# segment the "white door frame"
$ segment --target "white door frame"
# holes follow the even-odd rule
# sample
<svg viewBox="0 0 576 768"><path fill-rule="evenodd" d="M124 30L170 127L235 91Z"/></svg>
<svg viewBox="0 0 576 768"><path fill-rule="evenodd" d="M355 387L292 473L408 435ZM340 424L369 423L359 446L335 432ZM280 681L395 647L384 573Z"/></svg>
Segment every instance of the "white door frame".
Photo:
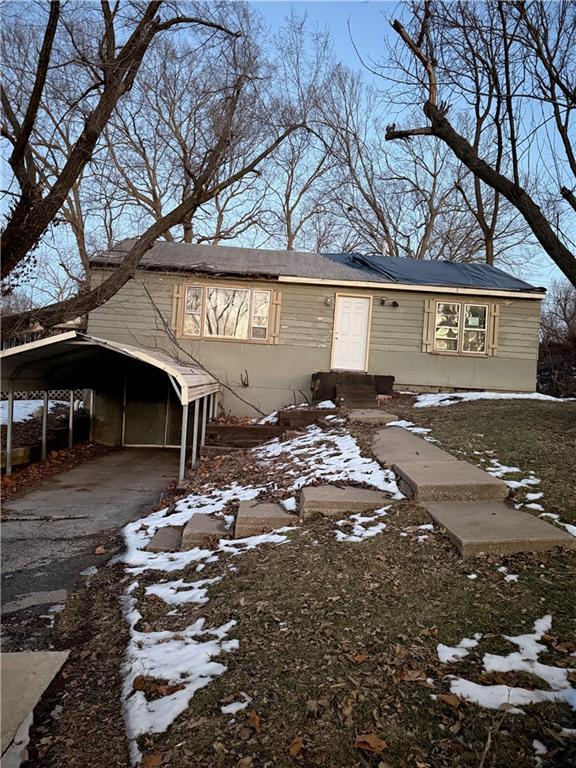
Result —
<svg viewBox="0 0 576 768"><path fill-rule="evenodd" d="M331 370L347 370L342 368L338 369L334 369L334 362L335 350L338 302L340 298L356 298L368 301L368 320L366 330L366 341L364 365L364 373L368 370L369 351L370 345L371 327L373 303L373 295L368 295L345 293L336 293L335 297L334 308L332 336L331 357Z"/></svg>

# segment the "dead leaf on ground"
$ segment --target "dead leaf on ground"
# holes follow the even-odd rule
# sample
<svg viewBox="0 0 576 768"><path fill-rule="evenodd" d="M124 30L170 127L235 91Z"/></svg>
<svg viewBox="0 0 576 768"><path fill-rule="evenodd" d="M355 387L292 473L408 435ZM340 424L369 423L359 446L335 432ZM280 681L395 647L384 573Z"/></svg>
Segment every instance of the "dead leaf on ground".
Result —
<svg viewBox="0 0 576 768"><path fill-rule="evenodd" d="M106 554L106 549L101 545L100 545L95 548L94 553L96 555L102 555Z"/></svg>
<svg viewBox="0 0 576 768"><path fill-rule="evenodd" d="M256 731L259 732L261 727L261 718L254 709L250 713L248 720L248 724Z"/></svg>
<svg viewBox="0 0 576 768"><path fill-rule="evenodd" d="M387 748L387 744L374 733L359 734L355 740L353 745L355 749L372 753L379 754Z"/></svg>
<svg viewBox="0 0 576 768"><path fill-rule="evenodd" d="M299 756L303 748L303 741L299 736L295 736L292 741L289 747L289 752L292 757L296 757Z"/></svg>
<svg viewBox="0 0 576 768"><path fill-rule="evenodd" d="M417 682L422 680L426 680L426 673L422 670L409 669L405 669L396 673L394 677L396 681Z"/></svg>
<svg viewBox="0 0 576 768"><path fill-rule="evenodd" d="M151 753L145 757L140 766L140 768L157 768L161 765L163 758L161 754L155 753Z"/></svg>
<svg viewBox="0 0 576 768"><path fill-rule="evenodd" d="M360 653L353 655L352 658L357 664L361 664L369 658L368 654L364 653Z"/></svg>
<svg viewBox="0 0 576 768"><path fill-rule="evenodd" d="M454 708L458 708L462 702L460 698L454 694L437 694L437 700L445 703Z"/></svg>
<svg viewBox="0 0 576 768"><path fill-rule="evenodd" d="M253 764L253 758L250 756L245 756L239 760L236 766L236 768L252 768Z"/></svg>

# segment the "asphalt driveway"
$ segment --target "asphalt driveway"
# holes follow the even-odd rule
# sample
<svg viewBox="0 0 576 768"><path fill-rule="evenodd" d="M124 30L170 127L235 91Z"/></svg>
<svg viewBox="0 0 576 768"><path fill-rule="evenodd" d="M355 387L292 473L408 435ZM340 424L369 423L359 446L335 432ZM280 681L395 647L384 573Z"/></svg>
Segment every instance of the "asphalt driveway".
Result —
<svg viewBox="0 0 576 768"><path fill-rule="evenodd" d="M5 505L2 526L2 613L5 650L43 647L48 641L44 632L35 630L51 625L51 618L65 601L67 592L86 569L102 566L108 557L93 554L105 531L112 533L128 522L143 515L160 501L168 485L177 477L179 452L159 449L123 449L96 458L47 480L38 488L11 500Z"/></svg>

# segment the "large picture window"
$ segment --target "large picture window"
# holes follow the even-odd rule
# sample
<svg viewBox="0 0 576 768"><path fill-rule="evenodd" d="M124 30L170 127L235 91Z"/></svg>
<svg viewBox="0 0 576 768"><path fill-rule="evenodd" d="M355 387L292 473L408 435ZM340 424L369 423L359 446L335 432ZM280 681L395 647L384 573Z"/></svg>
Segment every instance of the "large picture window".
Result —
<svg viewBox="0 0 576 768"><path fill-rule="evenodd" d="M487 354L488 305L481 304L446 302L436 302L433 351L469 354Z"/></svg>
<svg viewBox="0 0 576 768"><path fill-rule="evenodd" d="M184 300L182 330L184 336L264 342L270 339L271 312L271 291L259 289L212 285L203 286L197 285L186 285L184 292Z"/></svg>

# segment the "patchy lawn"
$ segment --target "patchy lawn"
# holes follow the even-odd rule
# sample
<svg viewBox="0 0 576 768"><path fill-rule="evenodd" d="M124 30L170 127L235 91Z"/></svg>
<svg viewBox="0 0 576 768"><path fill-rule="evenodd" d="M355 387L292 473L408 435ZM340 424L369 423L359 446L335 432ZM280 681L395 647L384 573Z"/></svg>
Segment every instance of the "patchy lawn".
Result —
<svg viewBox="0 0 576 768"><path fill-rule="evenodd" d="M465 702L451 692L452 675L474 683L552 692L552 687L532 670L484 672L481 659L487 652L504 658L520 648L502 636L532 635L520 642L533 650L535 622L550 614L551 627L539 633L541 672L574 681L576 624L575 553L481 557L462 562L444 536L418 527L431 522L423 509L408 501L390 502L383 532L359 542L337 541L336 531L350 529L322 519L285 534L288 540L280 545L264 544L241 554L218 552L218 561L205 556L199 576L196 561L170 574L149 569L125 577L120 565L93 576L58 619L60 645L78 644L48 710L59 705L57 720L48 713L34 733L31 765L47 768L125 765L128 759L122 736L119 671L126 646L127 625L116 608L129 583L141 617L135 625L140 633L166 632L175 637L202 617L206 627L221 627L236 621L226 636L240 645L214 659L228 668L195 693L188 706L165 731L138 736L143 767L259 768L281 766L417 768L458 766L532 768L538 750L542 766L570 766L576 760L576 741L566 729L576 728L575 711L562 701L523 705L521 715L508 706L490 710ZM528 493L543 493L538 503L564 521L576 522L576 403L516 402L479 402L439 408L413 409L411 397L396 397L388 408L403 418L429 428L442 446L473 461L519 467L523 471L503 477L521 479L530 471L542 482L515 490L519 504ZM281 455L265 473L252 452L203 462L194 491L236 482L267 482L273 469L278 473L278 489L266 491L266 497L287 497L290 488L289 467ZM168 604L145 588L163 581L218 579L207 587L208 601ZM134 685L151 703L177 695L184 685L143 674ZM481 633L458 662L440 663L438 643L452 647ZM328 434L326 446L315 444L311 461L322 467L322 451L330 452ZM368 452L370 429L357 430L358 443ZM78 643L74 636L84 626Z"/></svg>

